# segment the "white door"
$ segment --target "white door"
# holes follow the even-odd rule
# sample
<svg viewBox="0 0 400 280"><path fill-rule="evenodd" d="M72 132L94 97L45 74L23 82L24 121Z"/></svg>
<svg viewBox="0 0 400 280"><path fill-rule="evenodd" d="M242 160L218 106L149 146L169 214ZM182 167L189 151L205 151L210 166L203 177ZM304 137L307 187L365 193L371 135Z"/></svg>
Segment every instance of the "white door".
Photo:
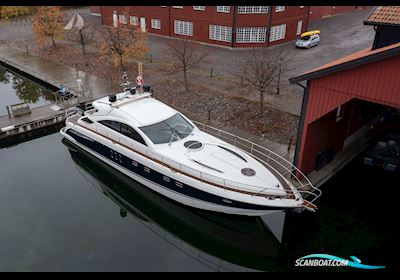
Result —
<svg viewBox="0 0 400 280"><path fill-rule="evenodd" d="M113 25L114 27L118 27L118 16L116 12L114 10L113 15Z"/></svg>
<svg viewBox="0 0 400 280"><path fill-rule="evenodd" d="M141 31L144 32L146 32L146 22L144 17L141 17L140 20Z"/></svg>

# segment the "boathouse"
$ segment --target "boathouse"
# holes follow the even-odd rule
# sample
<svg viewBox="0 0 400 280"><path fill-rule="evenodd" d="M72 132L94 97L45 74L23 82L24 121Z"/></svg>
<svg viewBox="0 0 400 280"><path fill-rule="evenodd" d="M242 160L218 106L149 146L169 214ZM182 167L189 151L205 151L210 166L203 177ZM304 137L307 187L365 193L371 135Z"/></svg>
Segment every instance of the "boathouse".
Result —
<svg viewBox="0 0 400 280"><path fill-rule="evenodd" d="M382 128L390 126L384 124L400 107L400 7L377 7L363 24L373 25L376 32L375 41L371 43L371 47L341 58L288 80L293 84L298 84L304 88L304 95L295 153L294 164L305 174L315 173L335 160L340 155L343 160L347 155L361 152L367 145L369 139L381 132Z"/></svg>

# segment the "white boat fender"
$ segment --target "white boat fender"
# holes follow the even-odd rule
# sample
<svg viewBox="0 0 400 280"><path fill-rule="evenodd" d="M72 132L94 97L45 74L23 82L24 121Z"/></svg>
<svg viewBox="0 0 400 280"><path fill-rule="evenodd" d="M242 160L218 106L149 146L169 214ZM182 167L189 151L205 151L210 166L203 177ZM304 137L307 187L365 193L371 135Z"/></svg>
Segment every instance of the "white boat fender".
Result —
<svg viewBox="0 0 400 280"><path fill-rule="evenodd" d="M1 128L1 132L5 132L10 131L16 128L14 127L16 126L12 125L10 126L9 126Z"/></svg>

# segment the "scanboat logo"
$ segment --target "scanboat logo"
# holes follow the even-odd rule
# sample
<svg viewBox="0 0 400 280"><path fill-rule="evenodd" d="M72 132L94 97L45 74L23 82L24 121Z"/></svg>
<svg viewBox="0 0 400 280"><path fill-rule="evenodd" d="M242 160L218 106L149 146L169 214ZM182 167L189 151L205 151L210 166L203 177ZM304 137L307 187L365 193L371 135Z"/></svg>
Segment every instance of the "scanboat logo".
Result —
<svg viewBox="0 0 400 280"><path fill-rule="evenodd" d="M296 260L295 266L348 266L356 268L367 269L376 269L385 268L385 266L373 266L369 265L361 264L361 260L354 256L351 256L352 261L331 255L325 254L313 254L302 257Z"/></svg>

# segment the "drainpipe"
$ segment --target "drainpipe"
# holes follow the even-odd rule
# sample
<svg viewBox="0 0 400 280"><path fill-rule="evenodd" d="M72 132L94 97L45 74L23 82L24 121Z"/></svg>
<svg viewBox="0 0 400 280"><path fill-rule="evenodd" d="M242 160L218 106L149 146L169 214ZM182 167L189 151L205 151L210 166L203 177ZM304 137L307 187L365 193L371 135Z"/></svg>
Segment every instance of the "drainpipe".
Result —
<svg viewBox="0 0 400 280"><path fill-rule="evenodd" d="M168 13L169 29L169 37L172 37L172 32L171 28L172 30L171 26L173 26L173 24L171 20L171 6L168 6Z"/></svg>
<svg viewBox="0 0 400 280"><path fill-rule="evenodd" d="M102 6L100 6L101 22L101 24L104 25L103 18L103 13Z"/></svg>
<svg viewBox="0 0 400 280"><path fill-rule="evenodd" d="M295 83L304 89L302 105L301 112L300 120L298 128L297 135L295 151L293 163L297 168L298 160L298 155L301 143L301 139L303 131L303 128L305 120L306 109L308 101L309 93L309 82L307 81L305 86L304 86L299 83Z"/></svg>
<svg viewBox="0 0 400 280"><path fill-rule="evenodd" d="M232 27L232 40L231 45L232 49L234 47L234 43L236 40L236 20L237 6L234 6L233 12Z"/></svg>
<svg viewBox="0 0 400 280"><path fill-rule="evenodd" d="M269 16L268 31L267 35L268 35L266 39L267 41L267 47L271 46L270 45L270 36L272 21L272 11L273 13L272 7L274 6L268 6L268 9L270 14Z"/></svg>
<svg viewBox="0 0 400 280"><path fill-rule="evenodd" d="M308 29L309 19L311 11L311 6L309 6L308 11L307 22L305 27L307 28L305 29L307 32Z"/></svg>

